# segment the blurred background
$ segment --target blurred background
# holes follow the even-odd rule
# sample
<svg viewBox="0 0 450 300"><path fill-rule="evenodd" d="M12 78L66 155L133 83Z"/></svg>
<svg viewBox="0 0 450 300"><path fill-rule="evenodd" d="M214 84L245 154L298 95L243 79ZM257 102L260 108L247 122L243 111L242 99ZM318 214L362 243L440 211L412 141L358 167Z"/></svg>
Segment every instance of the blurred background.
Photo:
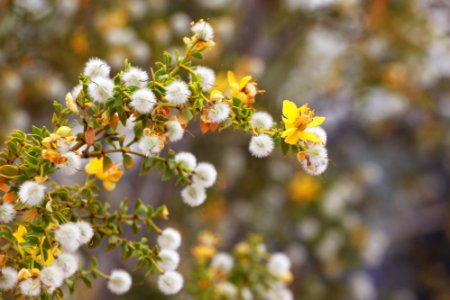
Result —
<svg viewBox="0 0 450 300"><path fill-rule="evenodd" d="M221 249L225 251L254 232L261 234L271 252L284 251L292 258L295 280L291 286L296 299L391 299L395 300L450 299L450 231L449 206L450 184L450 4L448 0L147 0L110 1L81 0L0 0L0 141L14 128L29 130L32 124L50 126L53 99L63 102L65 94L77 84L77 78L88 58L95 56L105 59L116 72L121 69L126 57L133 64L148 70L165 50L174 51L182 46L181 39L188 34L191 21L205 18L214 26L217 45L201 63L217 71L216 87L226 86L226 70L232 70L240 76L250 73L267 93L257 98L256 109L270 112L279 122L282 99L289 99L298 103L309 102L318 115L327 116L328 147L331 163L326 173L318 178L303 173L295 158L284 158L277 154L267 159L254 159L247 151L249 137L235 132L201 135L197 128L191 128L195 138L187 138L176 145L176 150L191 151L202 161L211 161L219 171L218 183L208 193L208 200L203 206L193 209L184 205L174 182L160 183L160 173L138 178L136 169L119 183L115 193L105 193L101 196L115 206L126 196L154 204L166 203L171 213L170 221L160 225L178 228L183 234L181 271L189 284L191 250L200 231L207 228L221 237ZM143 278L135 271L134 276L138 286L125 296L113 297L100 279L92 290L85 290L82 282L73 299L190 299L186 293L170 298L160 295L155 286L155 278ZM119 253L103 254L105 248L85 252L101 254L99 267L106 272L118 267L133 268L133 262L123 263ZM70 185L74 179L61 176L61 181Z"/></svg>

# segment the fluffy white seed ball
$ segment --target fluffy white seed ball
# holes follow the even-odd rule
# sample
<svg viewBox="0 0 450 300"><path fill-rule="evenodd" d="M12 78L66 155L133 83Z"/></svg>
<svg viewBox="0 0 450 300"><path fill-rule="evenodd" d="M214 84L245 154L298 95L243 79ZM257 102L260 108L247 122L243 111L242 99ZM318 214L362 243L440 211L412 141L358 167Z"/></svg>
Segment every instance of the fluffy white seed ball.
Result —
<svg viewBox="0 0 450 300"><path fill-rule="evenodd" d="M317 143L310 143L305 151L306 151L306 158L300 161L303 168L308 174L316 176L321 174L327 169L328 163L328 155L326 147L324 145Z"/></svg>
<svg viewBox="0 0 450 300"><path fill-rule="evenodd" d="M191 31L198 36L199 39L205 41L209 41L213 39L214 37L214 31L211 25L203 20L196 23L191 27Z"/></svg>
<svg viewBox="0 0 450 300"><path fill-rule="evenodd" d="M40 280L37 278L29 278L29 279L22 281L19 285L20 292L25 296L30 297L35 297L41 294L41 287Z"/></svg>
<svg viewBox="0 0 450 300"><path fill-rule="evenodd" d="M104 61L98 58L92 58L86 63L85 67L84 72L83 72L85 76L92 78L99 77L108 77L110 72L110 66Z"/></svg>
<svg viewBox="0 0 450 300"><path fill-rule="evenodd" d="M211 262L211 267L212 267L222 272L226 272L226 273L230 271L234 264L234 260L232 256L227 253L217 253L213 258Z"/></svg>
<svg viewBox="0 0 450 300"><path fill-rule="evenodd" d="M77 271L79 267L78 258L77 256L71 253L61 253L63 254L59 255L55 263L61 270L64 278L66 278L70 277Z"/></svg>
<svg viewBox="0 0 450 300"><path fill-rule="evenodd" d="M162 151L164 144L162 140L157 136L153 135L145 135L139 140L138 145L138 147L143 154L147 156L150 156L158 153Z"/></svg>
<svg viewBox="0 0 450 300"><path fill-rule="evenodd" d="M265 134L258 134L260 135L253 136L250 141L249 146L249 150L252 155L258 158L261 158L269 156L272 152L274 148L274 144L273 139L269 136Z"/></svg>
<svg viewBox="0 0 450 300"><path fill-rule="evenodd" d="M273 123L273 119L271 115L266 112L255 112L252 116L250 122L251 123L253 127L258 128L267 129L271 128Z"/></svg>
<svg viewBox="0 0 450 300"><path fill-rule="evenodd" d="M142 114L146 114L152 111L157 101L156 102L156 97L152 91L147 88L143 88L138 90L132 94L131 99L130 106L135 109L138 113Z"/></svg>
<svg viewBox="0 0 450 300"><path fill-rule="evenodd" d="M91 224L85 221L79 221L74 224L78 227L78 228L80 231L80 236L79 240L80 244L87 244L92 238L94 234L94 232Z"/></svg>
<svg viewBox="0 0 450 300"><path fill-rule="evenodd" d="M182 288L184 284L184 281L182 275L175 271L169 271L159 276L158 281L158 287L161 292L167 295L172 295L178 293Z"/></svg>
<svg viewBox="0 0 450 300"><path fill-rule="evenodd" d="M80 245L81 233L79 228L73 223L67 223L62 225L56 230L55 235L55 239L60 243L62 251L71 252L77 251Z"/></svg>
<svg viewBox="0 0 450 300"><path fill-rule="evenodd" d="M222 296L223 296L227 299L236 299L238 294L238 290L237 290L236 286L229 282L222 282L217 285L217 287L218 293Z"/></svg>
<svg viewBox="0 0 450 300"><path fill-rule="evenodd" d="M183 189L181 193L182 198L184 203L188 204L190 206L195 207L200 205L204 203L206 199L206 193L205 188L197 184L191 184Z"/></svg>
<svg viewBox="0 0 450 300"><path fill-rule="evenodd" d="M42 269L39 276L40 281L46 286L48 287L57 288L61 286L63 282L63 273L60 268L56 265L50 265L52 266L47 266Z"/></svg>
<svg viewBox="0 0 450 300"><path fill-rule="evenodd" d="M178 266L180 261L180 257L178 253L176 251L169 249L162 249L159 253L159 257L163 260L159 262L158 261L159 266L165 271L171 271L175 270Z"/></svg>
<svg viewBox="0 0 450 300"><path fill-rule="evenodd" d="M64 174L69 175L73 175L77 173L81 168L82 163L82 159L74 152L69 152L62 154L62 156L67 158L67 161L62 164L59 164L58 167Z"/></svg>
<svg viewBox="0 0 450 300"><path fill-rule="evenodd" d="M198 66L195 71L198 76L199 76L200 82L202 86L202 90L205 92L210 91L213 86L215 82L216 77L214 72L212 69L202 66Z"/></svg>
<svg viewBox="0 0 450 300"><path fill-rule="evenodd" d="M88 86L88 92L89 94L95 102L103 103L108 99L112 97L114 93L114 83L111 79L103 77L96 77L91 80L91 82Z"/></svg>
<svg viewBox="0 0 450 300"><path fill-rule="evenodd" d="M34 181L25 181L21 186L19 190L19 197L21 202L28 205L28 206L33 207L39 205L43 200L45 196L45 191L46 187L42 184L40 184Z"/></svg>
<svg viewBox="0 0 450 300"><path fill-rule="evenodd" d="M294 300L294 297L291 291L289 290L284 286L280 285L277 285L274 287L266 293L266 298L269 300Z"/></svg>
<svg viewBox="0 0 450 300"><path fill-rule="evenodd" d="M283 276L289 273L290 271L291 264L290 260L285 254L281 253L274 253L270 258L267 264L267 268L269 272L276 276Z"/></svg>
<svg viewBox="0 0 450 300"><path fill-rule="evenodd" d="M231 110L229 105L225 102L220 102L222 103L217 103L212 105L212 106L208 111L208 116L212 123L220 123L227 119L229 116Z"/></svg>
<svg viewBox="0 0 450 300"><path fill-rule="evenodd" d="M166 100L170 103L172 103L176 105L180 105L186 103L189 98L191 94L191 91L190 91L188 86L185 82L180 80L176 80L170 84L166 87Z"/></svg>
<svg viewBox="0 0 450 300"><path fill-rule="evenodd" d="M13 221L16 215L16 212L13 205L9 203L5 202L4 203L0 205L0 223L9 223Z"/></svg>
<svg viewBox="0 0 450 300"><path fill-rule="evenodd" d="M0 282L0 290L6 291L11 289L17 284L18 280L18 272L14 269L10 267L5 267L1 269Z"/></svg>
<svg viewBox="0 0 450 300"><path fill-rule="evenodd" d="M166 123L167 133L167 135L169 139L171 142L175 142L181 140L184 134L184 130L181 124L178 120L171 120Z"/></svg>
<svg viewBox="0 0 450 300"><path fill-rule="evenodd" d="M119 295L123 294L127 292L128 292L131 287L132 283L132 279L128 272L127 272L123 270L113 270L108 281L108 289L113 293Z"/></svg>
<svg viewBox="0 0 450 300"><path fill-rule="evenodd" d="M161 235L157 238L158 245L159 245L161 249L165 249L176 250L180 247L182 238L178 230L171 228L166 228L166 229L162 231Z"/></svg>
<svg viewBox="0 0 450 300"><path fill-rule="evenodd" d="M194 184L207 188L211 187L215 182L217 177L217 172L215 168L212 164L205 162L200 162L195 169L192 179Z"/></svg>
<svg viewBox="0 0 450 300"><path fill-rule="evenodd" d="M121 78L123 82L124 82L126 86L137 86L142 88L145 87L147 82L149 78L148 73L143 70L139 68L135 67L131 67L129 70L124 73L123 74Z"/></svg>
<svg viewBox="0 0 450 300"><path fill-rule="evenodd" d="M179 152L179 153L175 155L174 159L177 163L181 163L184 167L193 170L195 169L197 163L196 158L192 153L186 152Z"/></svg>

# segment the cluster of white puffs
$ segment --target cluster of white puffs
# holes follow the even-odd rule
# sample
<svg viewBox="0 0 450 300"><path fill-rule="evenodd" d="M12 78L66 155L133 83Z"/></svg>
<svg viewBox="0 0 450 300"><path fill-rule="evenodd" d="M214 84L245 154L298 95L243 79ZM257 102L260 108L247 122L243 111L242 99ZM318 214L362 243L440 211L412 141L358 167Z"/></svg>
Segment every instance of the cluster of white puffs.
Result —
<svg viewBox="0 0 450 300"><path fill-rule="evenodd" d="M290 276L291 261L284 253L275 253L270 256L266 266L269 273L277 279L270 283L270 288L259 286L257 288L262 295L264 300L293 300L293 294L280 279L285 277ZM223 281L217 285L217 290L220 296L226 299L234 299L253 300L254 298L251 290L247 287L242 288L240 292L239 292L237 287L232 283L228 281ZM228 274L234 266L234 258L229 254L224 252L220 252L213 257L210 264L211 268L218 271L222 274ZM264 245L261 250L265 251Z"/></svg>
<svg viewBox="0 0 450 300"><path fill-rule="evenodd" d="M79 268L79 259L76 254L79 247L89 242L92 238L94 234L93 227L87 222L83 221L79 221L75 223L70 222L59 226L55 231L55 238L63 252L58 257L52 265L42 268L39 276L34 278L30 277L19 282L19 273L11 267L5 267L0 270L0 290L6 291L14 288L17 284L22 294L31 297L40 295L44 289L47 293L52 293L57 288L61 287L65 279L71 277ZM161 291L166 294L174 294L181 290L183 286L183 278L179 273L175 271L179 263L180 259L179 255L176 251L179 247L181 243L181 235L177 230L170 228L166 228L158 238L158 244L161 248L159 255L162 261L158 263L164 273L159 276L158 282L158 286ZM40 204L45 197L45 185L31 181L27 181L21 187L19 191L20 201L30 206L35 206ZM124 270L113 270L109 276L108 285L109 290L116 294L122 294L127 292L130 288L132 284L131 276ZM0 223L8 223L12 221L16 213L13 206L9 203L5 203L0 206Z"/></svg>
<svg viewBox="0 0 450 300"><path fill-rule="evenodd" d="M180 261L180 257L176 250L180 247L182 239L180 233L175 229L171 228L167 228L161 232L161 234L157 240L159 247L160 247L159 256L161 260L158 264L161 269L162 269L163 273L159 275L157 282L158 287L161 292L167 295L172 295L178 293L182 288L184 284L184 280L181 274L176 271Z"/></svg>
<svg viewBox="0 0 450 300"><path fill-rule="evenodd" d="M213 185L217 177L217 173L213 165L204 162L196 163L196 159L192 154L183 152L177 155L175 159L182 163L184 167L193 171L193 183L182 191L182 197L185 203L191 206L201 205L206 199L205 189ZM149 76L147 72L137 67L131 67L120 76L122 81L127 87L136 86L140 88L131 94L130 107L140 114L148 114L152 112L158 100L153 92L148 86ZM98 58L92 58L87 63L84 70L84 75L88 77L91 81L88 86L88 93L96 103L103 103L113 96L115 86L113 81L109 76L111 68L106 62ZM185 104L191 95L191 91L187 83L182 80L176 80L165 87L165 100L169 103L177 106ZM250 153L254 156L260 158L269 156L274 148L274 141L268 134L260 133L252 137L249 146ZM163 150L164 144L160 136L149 133L144 135L138 142L136 150L147 156L157 155ZM218 124L228 119L231 109L228 103L223 100L212 104L207 112L210 120ZM203 92L210 91L214 86L216 77L214 71L204 66L198 66L195 71L200 80ZM273 119L267 112L255 112L252 117L250 122L254 129L261 131L273 128ZM172 119L166 123L166 136L170 142L176 142L182 139L184 134L184 129L178 119ZM199 21L192 26L191 30L203 40L208 41L215 37L212 28L206 21ZM68 162L60 167L70 174L81 164L77 158L68 153ZM117 130L121 135L132 131L136 117L132 115L127 121L126 125L119 124ZM82 88L79 84L70 93L76 98L80 92Z"/></svg>
<svg viewBox="0 0 450 300"><path fill-rule="evenodd" d="M19 273L11 267L5 267L0 270L0 290L6 291L14 288L17 284L21 293L26 296L32 297L40 295L43 290L51 294L57 288L61 287L65 279L71 277L79 268L79 259L76 253L79 247L89 242L92 238L94 234L93 227L87 222L83 221L79 221L75 223L70 222L59 226L55 231L55 238L63 252L59 255L52 265L43 267L38 277L25 276L26 279L19 281ZM44 199L46 187L45 185L32 181L27 181L21 185L19 192L19 200L30 207L38 206ZM129 290L131 286L131 278L129 274L121 270L114 270L111 274L108 282L108 286L111 291L117 294L121 294ZM0 223L10 223L14 219L16 212L13 205L5 202L0 207Z"/></svg>

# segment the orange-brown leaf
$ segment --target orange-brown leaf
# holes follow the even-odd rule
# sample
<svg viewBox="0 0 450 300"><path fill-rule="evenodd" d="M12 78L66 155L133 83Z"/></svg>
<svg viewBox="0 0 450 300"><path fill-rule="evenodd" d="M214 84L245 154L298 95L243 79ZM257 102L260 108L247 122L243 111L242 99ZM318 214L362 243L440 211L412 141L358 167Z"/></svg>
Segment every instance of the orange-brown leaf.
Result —
<svg viewBox="0 0 450 300"><path fill-rule="evenodd" d="M38 210L36 209L31 210L26 216L26 219L30 221L36 217L38 213Z"/></svg>
<svg viewBox="0 0 450 300"><path fill-rule="evenodd" d="M2 181L0 181L0 191L5 192L3 193L7 193L8 192L10 188L7 184Z"/></svg>
<svg viewBox="0 0 450 300"><path fill-rule="evenodd" d="M94 144L95 136L95 132L94 128L88 128L85 133L85 141L88 146L90 146Z"/></svg>
<svg viewBox="0 0 450 300"><path fill-rule="evenodd" d="M13 192L7 192L9 193L5 193L3 197L3 201L10 203L13 203L14 202L16 198L16 194Z"/></svg>

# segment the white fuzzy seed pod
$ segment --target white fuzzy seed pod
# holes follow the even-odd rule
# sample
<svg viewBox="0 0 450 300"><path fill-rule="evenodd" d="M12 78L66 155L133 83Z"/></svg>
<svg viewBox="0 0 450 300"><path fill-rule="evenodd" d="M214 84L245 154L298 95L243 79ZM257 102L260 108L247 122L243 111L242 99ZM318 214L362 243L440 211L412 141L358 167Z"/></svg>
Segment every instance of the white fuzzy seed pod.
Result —
<svg viewBox="0 0 450 300"><path fill-rule="evenodd" d="M157 263L164 271L174 271L178 266L180 261L180 257L178 253L176 251L169 249L162 249L159 253L159 257L163 260Z"/></svg>
<svg viewBox="0 0 450 300"><path fill-rule="evenodd" d="M167 135L169 139L171 142L175 142L180 140L182 139L184 134L184 130L181 124L178 120L171 120L166 123L167 133Z"/></svg>
<svg viewBox="0 0 450 300"><path fill-rule="evenodd" d="M56 265L50 265L52 266L47 266L42 269L39 276L40 281L47 287L57 288L61 286L63 282L63 273L60 268Z"/></svg>
<svg viewBox="0 0 450 300"><path fill-rule="evenodd" d="M103 103L108 99L112 97L114 93L114 83L111 79L103 77L96 77L91 79L91 81L88 86L88 92L94 101L99 103Z"/></svg>
<svg viewBox="0 0 450 300"><path fill-rule="evenodd" d="M250 122L252 125L252 126L256 128L269 129L272 127L273 123L273 119L271 115L266 112L255 112L252 116Z"/></svg>
<svg viewBox="0 0 450 300"><path fill-rule="evenodd" d="M220 123L226 120L229 116L231 110L229 105L225 102L221 102L219 103L213 104L211 108L208 111L208 116L212 123Z"/></svg>
<svg viewBox="0 0 450 300"><path fill-rule="evenodd" d="M138 113L142 114L146 114L151 112L157 102L156 97L152 91L150 89L146 88L141 88L133 93L131 97L131 99L130 106L135 109Z"/></svg>
<svg viewBox="0 0 450 300"><path fill-rule="evenodd" d="M94 232L91 224L85 221L79 221L74 224L79 228L81 234L79 240L80 244L87 244L92 238L94 234Z"/></svg>
<svg viewBox="0 0 450 300"><path fill-rule="evenodd" d="M16 212L13 205L7 202L4 202L4 203L0 205L0 223L4 223L5 224L9 223L13 221L16 215Z"/></svg>
<svg viewBox="0 0 450 300"><path fill-rule="evenodd" d="M81 157L74 152L69 152L62 154L62 156L67 158L67 161L62 164L59 164L58 167L64 174L69 175L73 175L75 174L81 169L82 161Z"/></svg>
<svg viewBox="0 0 450 300"><path fill-rule="evenodd" d="M207 93L213 86L215 82L216 77L214 71L211 69L206 67L200 66L198 66L195 71L199 78L202 86L202 90Z"/></svg>
<svg viewBox="0 0 450 300"><path fill-rule="evenodd" d="M222 272L228 273L233 267L234 265L234 260L232 256L230 254L226 253L217 253L213 258L211 262L211 267Z"/></svg>
<svg viewBox="0 0 450 300"><path fill-rule="evenodd" d="M281 253L274 253L270 258L267 264L267 268L270 273L276 276L283 276L289 273L290 272L291 264L290 260L285 254Z"/></svg>
<svg viewBox="0 0 450 300"><path fill-rule="evenodd" d="M157 239L158 245L159 245L161 249L165 249L176 250L180 247L182 239L180 234L178 230L171 228L166 228L166 229L162 231L160 236Z"/></svg>
<svg viewBox="0 0 450 300"><path fill-rule="evenodd" d="M59 255L55 263L61 270L64 278L68 278L72 276L78 269L79 268L78 257L75 255L71 253L61 253L63 254Z"/></svg>
<svg viewBox="0 0 450 300"><path fill-rule="evenodd" d="M189 98L191 94L191 90L190 92L188 85L185 82L180 80L176 80L170 84L166 87L166 100L170 103L177 105L180 105L186 103Z"/></svg>
<svg viewBox="0 0 450 300"><path fill-rule="evenodd" d="M158 136L154 135L145 135L139 140L138 145L139 150L144 154L144 155L149 156L157 154L163 150L164 144L163 142Z"/></svg>
<svg viewBox="0 0 450 300"><path fill-rule="evenodd" d="M86 63L84 71L84 75L90 78L101 77L108 77L110 72L110 66L104 61L98 58L92 58ZM76 97L75 93L74 95L73 93L74 97Z"/></svg>
<svg viewBox="0 0 450 300"><path fill-rule="evenodd" d="M227 299L236 299L238 294L238 291L235 285L229 282L222 282L217 285L217 287L218 293L222 296L223 296Z"/></svg>
<svg viewBox="0 0 450 300"><path fill-rule="evenodd" d="M205 162L200 162L195 169L193 176L193 183L203 187L208 188L212 186L215 182L217 178L217 172L215 168L212 164Z"/></svg>
<svg viewBox="0 0 450 300"><path fill-rule="evenodd" d="M81 233L79 228L73 223L67 223L62 225L56 230L55 235L55 239L60 243L62 251L69 252L74 252L79 249L80 243Z"/></svg>
<svg viewBox="0 0 450 300"><path fill-rule="evenodd" d="M145 87L147 82L149 78L148 73L143 70L139 68L135 67L131 67L129 70L124 73L123 73L121 78L127 87L132 86L137 86L141 88Z"/></svg>
<svg viewBox="0 0 450 300"><path fill-rule="evenodd" d="M306 157L300 161L303 168L308 174L315 176L322 174L326 170L328 166L328 155L327 150L323 144L317 143L308 143L308 148L304 151L306 151Z"/></svg>
<svg viewBox="0 0 450 300"><path fill-rule="evenodd" d="M128 292L131 287L132 283L132 279L128 272L127 272L123 270L113 270L108 281L108 289L113 293L119 295L123 294L127 292Z"/></svg>
<svg viewBox="0 0 450 300"><path fill-rule="evenodd" d="M175 155L174 159L177 163L181 163L184 167L189 169L194 170L197 164L197 162L196 158L192 153L186 152L179 152L179 153Z"/></svg>
<svg viewBox="0 0 450 300"><path fill-rule="evenodd" d="M209 41L213 39L214 37L214 31L210 24L202 20L196 23L191 27L191 31L198 36L199 39L205 41Z"/></svg>
<svg viewBox="0 0 450 300"><path fill-rule="evenodd" d="M196 207L204 203L206 199L206 192L204 187L197 184L191 184L183 189L181 193L182 198L184 203L185 203L192 207Z"/></svg>
<svg viewBox="0 0 450 300"><path fill-rule="evenodd" d="M158 281L158 287L161 292L167 295L173 295L179 292L182 288L184 284L184 280L182 276L178 272L174 271L169 271L159 276Z"/></svg>
<svg viewBox="0 0 450 300"><path fill-rule="evenodd" d="M250 152L254 157L261 158L269 156L273 151L274 149L274 144L273 139L269 136L265 134L258 134L260 135L253 136L250 141L249 146L249 150Z"/></svg>
<svg viewBox="0 0 450 300"><path fill-rule="evenodd" d="M10 267L4 267L1 269L0 282L0 290L5 291L12 289L17 284L18 280L18 272L14 269Z"/></svg>
<svg viewBox="0 0 450 300"><path fill-rule="evenodd" d="M26 204L31 207L33 207L39 205L43 200L45 196L45 191L46 187L42 184L40 184L34 181L26 181L20 186L19 191L19 198L22 203Z"/></svg>
<svg viewBox="0 0 450 300"><path fill-rule="evenodd" d="M29 278L29 279L22 281L19 285L20 292L25 296L30 297L35 297L41 294L41 287L40 280L37 278Z"/></svg>

